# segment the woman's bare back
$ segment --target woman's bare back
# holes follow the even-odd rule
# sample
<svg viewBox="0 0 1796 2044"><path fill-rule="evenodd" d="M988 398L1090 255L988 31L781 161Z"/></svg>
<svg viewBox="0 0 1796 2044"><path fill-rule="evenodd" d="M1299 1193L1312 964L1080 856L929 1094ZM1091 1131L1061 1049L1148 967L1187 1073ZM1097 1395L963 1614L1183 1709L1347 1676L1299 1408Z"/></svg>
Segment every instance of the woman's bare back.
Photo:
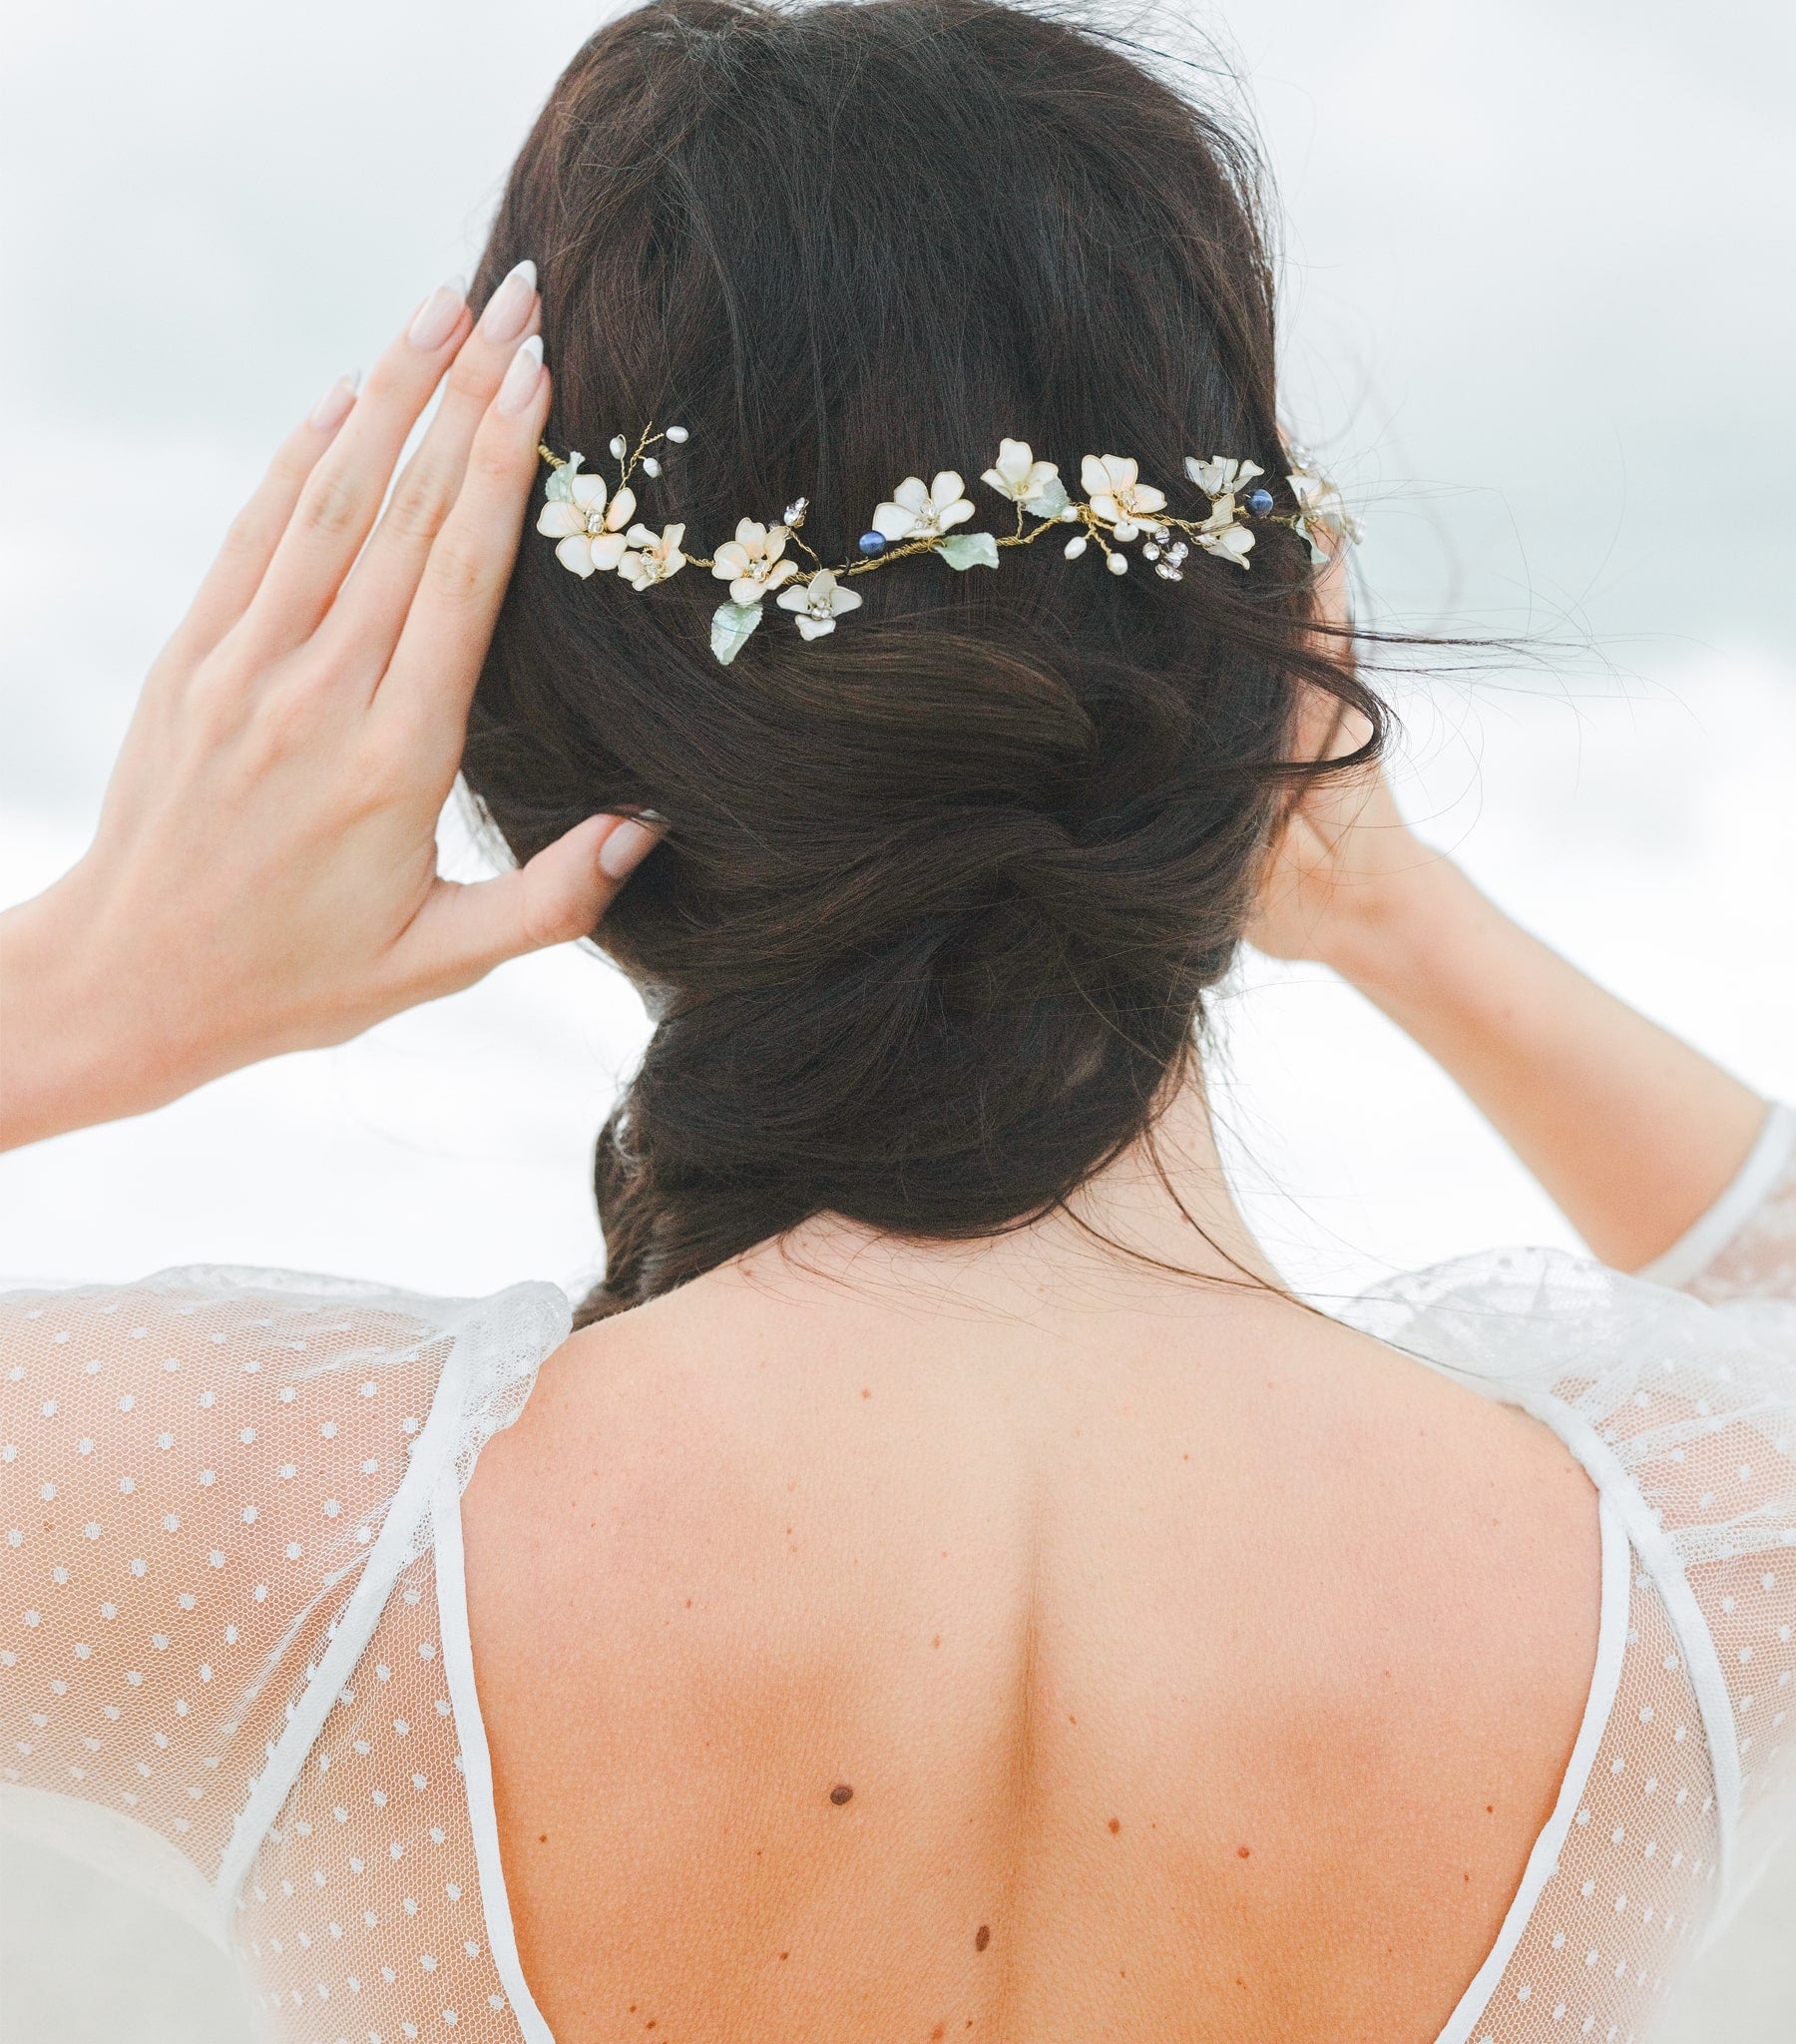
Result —
<svg viewBox="0 0 1796 2044"><path fill-rule="evenodd" d="M1274 1294L1139 1280L1096 1310L1043 1288L1039 1311L931 1310L802 1275L768 1252L571 1339L549 1363L520 1423L488 1446L465 1502L472 1638L493 1755L501 1843L525 1971L559 2044L618 2038L818 2040L1379 2039L1431 2044L1491 1947L1564 1777L1589 1686L1599 1618L1596 1500L1586 1477L1547 1429Z"/></svg>

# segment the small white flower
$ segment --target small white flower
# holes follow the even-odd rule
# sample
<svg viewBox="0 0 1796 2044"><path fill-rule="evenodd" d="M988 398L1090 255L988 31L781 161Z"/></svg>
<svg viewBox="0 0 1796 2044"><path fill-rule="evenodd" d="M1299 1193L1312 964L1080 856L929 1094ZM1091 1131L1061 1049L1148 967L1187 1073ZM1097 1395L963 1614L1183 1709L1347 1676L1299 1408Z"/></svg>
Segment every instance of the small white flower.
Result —
<svg viewBox="0 0 1796 2044"><path fill-rule="evenodd" d="M1240 521L1234 497L1225 494L1214 498L1210 516L1192 532L1196 543L1206 551L1245 569L1250 565L1246 557L1255 543L1252 531Z"/></svg>
<svg viewBox="0 0 1796 2044"><path fill-rule="evenodd" d="M783 557L789 529L778 524L770 529L758 522L744 518L738 522L734 539L717 547L711 572L715 578L730 582L730 598L739 605L753 605L798 573L797 562Z"/></svg>
<svg viewBox="0 0 1796 2044"><path fill-rule="evenodd" d="M1298 464L1287 478L1301 508L1293 528L1310 543L1313 561L1321 562L1329 551L1320 542L1317 534L1326 534L1333 543L1359 543L1363 537L1362 527L1347 510L1340 492L1332 482Z"/></svg>
<svg viewBox="0 0 1796 2044"><path fill-rule="evenodd" d="M1059 476L1058 464L1035 459L1029 443L1007 437L1002 439L996 464L982 473L981 480L1012 500L1021 503L1040 497Z"/></svg>
<svg viewBox="0 0 1796 2044"><path fill-rule="evenodd" d="M1082 484L1094 513L1114 526L1114 537L1120 541L1132 540L1153 513L1165 508L1166 499L1163 491L1137 481L1137 463L1132 459L1110 454L1085 456L1082 463Z"/></svg>
<svg viewBox="0 0 1796 2044"><path fill-rule="evenodd" d="M566 464L552 471L546 486L547 499L537 521L537 531L557 540L556 553L564 566L584 578L599 569L617 569L628 544L624 532L636 509L636 495L626 486L608 500L606 484L599 476L579 473L584 456L573 452Z"/></svg>
<svg viewBox="0 0 1796 2044"><path fill-rule="evenodd" d="M833 632L836 617L860 606L863 600L858 593L840 586L833 572L822 570L813 575L808 583L783 589L776 599L779 606L797 613L795 622L801 635L808 641Z"/></svg>
<svg viewBox="0 0 1796 2044"><path fill-rule="evenodd" d="M1187 455L1184 466L1188 477L1212 500L1237 494L1245 484L1264 473L1261 467L1250 460L1214 456L1202 461Z"/></svg>
<svg viewBox="0 0 1796 2044"><path fill-rule="evenodd" d="M873 515L872 526L889 541L934 537L975 516L975 506L965 498L963 479L956 471L939 471L927 487L919 476L906 477L895 489L892 500L880 503Z"/></svg>
<svg viewBox="0 0 1796 2044"><path fill-rule="evenodd" d="M685 557L678 547L685 528L683 523L669 524L659 535L645 525L632 525L627 535L629 546L637 551L625 552L618 565L618 572L640 591L669 578L684 565Z"/></svg>

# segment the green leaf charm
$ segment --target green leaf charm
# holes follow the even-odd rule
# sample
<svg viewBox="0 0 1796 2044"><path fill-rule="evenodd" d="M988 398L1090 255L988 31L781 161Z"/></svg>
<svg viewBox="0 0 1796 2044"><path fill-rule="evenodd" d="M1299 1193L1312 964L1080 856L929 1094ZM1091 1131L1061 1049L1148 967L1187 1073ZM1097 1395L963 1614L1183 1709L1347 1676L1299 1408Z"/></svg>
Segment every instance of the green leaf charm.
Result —
<svg viewBox="0 0 1796 2044"><path fill-rule="evenodd" d="M742 605L727 600L713 613L710 637L711 651L720 664L728 665L761 621L761 608L760 604Z"/></svg>
<svg viewBox="0 0 1796 2044"><path fill-rule="evenodd" d="M1070 499L1063 481L1056 474L1037 496L1027 499L1023 508L1032 515L1041 518L1057 518L1068 506Z"/></svg>
<svg viewBox="0 0 1796 2044"><path fill-rule="evenodd" d="M546 485L546 499L551 502L572 501L574 479L584 459L582 454L573 452L566 463L552 469Z"/></svg>
<svg viewBox="0 0 1796 2044"><path fill-rule="evenodd" d="M981 565L996 569L999 564L998 546L994 535L988 532L951 534L940 541L937 550L953 569L962 571Z"/></svg>

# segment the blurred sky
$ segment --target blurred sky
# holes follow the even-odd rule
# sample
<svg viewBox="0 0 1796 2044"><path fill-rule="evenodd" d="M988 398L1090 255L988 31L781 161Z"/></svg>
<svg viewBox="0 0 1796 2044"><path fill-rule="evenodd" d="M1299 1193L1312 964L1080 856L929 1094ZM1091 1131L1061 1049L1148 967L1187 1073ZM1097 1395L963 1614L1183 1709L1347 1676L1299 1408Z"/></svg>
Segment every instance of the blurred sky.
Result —
<svg viewBox="0 0 1796 2044"><path fill-rule="evenodd" d="M1287 409L1368 511L1367 596L1388 623L1547 635L1570 649L1498 675L1406 685L1402 798L1502 901L1613 985L1771 1090L1796 1099L1796 676L1786 616L1796 425L1790 381L1796 13L1785 0L1171 0L1129 11L1135 39L1190 58L1195 29L1240 65L1284 202ZM214 0L0 0L0 902L35 892L81 851L139 680L272 446L339 371L365 361L441 275L470 265L510 157L561 65L607 11L584 0L314 0L286 9ZM587 1183L591 1138L644 1033L636 1001L602 963L562 950L344 1046L236 1074L158 1114L0 1158L0 1274L119 1279L185 1260L265 1263L467 1293L535 1276L577 1284L599 1254ZM1220 1012L1219 1099L1244 1198L1290 1276L1324 1297L1408 1266L1504 1240L1570 1242L1563 1225L1450 1086L1353 996L1319 972L1250 966ZM235 2037L225 1981L206 1948L94 1883L15 1850L8 1867L9 2044ZM1673 2038L1787 2038L1788 1873L1761 1898L1756 1959L1737 1933L1688 1984Z"/></svg>

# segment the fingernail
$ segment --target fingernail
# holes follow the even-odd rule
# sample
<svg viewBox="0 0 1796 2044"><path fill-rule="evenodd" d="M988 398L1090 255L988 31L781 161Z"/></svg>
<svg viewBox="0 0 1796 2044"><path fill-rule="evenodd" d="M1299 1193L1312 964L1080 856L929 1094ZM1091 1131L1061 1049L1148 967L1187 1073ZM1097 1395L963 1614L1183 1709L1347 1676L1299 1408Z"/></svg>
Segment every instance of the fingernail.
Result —
<svg viewBox="0 0 1796 2044"><path fill-rule="evenodd" d="M533 260L525 259L512 268L494 290L480 317L479 326L483 335L492 342L503 342L515 338L522 330L528 318L535 295L537 271Z"/></svg>
<svg viewBox="0 0 1796 2044"><path fill-rule="evenodd" d="M638 865L659 840L659 833L646 824L634 818L626 818L606 837L599 851L598 862L602 871L612 879L623 879Z"/></svg>
<svg viewBox="0 0 1796 2044"><path fill-rule="evenodd" d="M318 431L330 431L340 424L354 403L360 379L360 370L345 373L332 384L309 415L309 424Z"/></svg>
<svg viewBox="0 0 1796 2044"><path fill-rule="evenodd" d="M525 409L535 396L541 376L543 359L543 343L540 334L531 336L521 343L511 360L497 395L497 407L503 413L514 414Z"/></svg>
<svg viewBox="0 0 1796 2044"><path fill-rule="evenodd" d="M408 330L409 342L423 351L439 348L455 328L466 299L459 277L439 286L420 306Z"/></svg>

